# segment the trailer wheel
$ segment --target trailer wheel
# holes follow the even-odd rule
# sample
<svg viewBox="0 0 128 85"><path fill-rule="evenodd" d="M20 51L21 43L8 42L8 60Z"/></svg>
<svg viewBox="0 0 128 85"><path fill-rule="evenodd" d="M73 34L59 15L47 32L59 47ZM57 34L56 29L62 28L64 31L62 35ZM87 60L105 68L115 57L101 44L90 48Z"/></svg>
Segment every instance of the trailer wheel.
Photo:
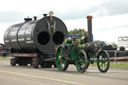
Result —
<svg viewBox="0 0 128 85"><path fill-rule="evenodd" d="M33 68L38 68L39 62L37 58L33 58L32 60L32 64Z"/></svg>
<svg viewBox="0 0 128 85"><path fill-rule="evenodd" d="M104 73L107 72L110 66L110 62L109 55L106 51L103 51L99 52L99 53L97 57L98 62L97 60L97 66L100 71L100 72Z"/></svg>
<svg viewBox="0 0 128 85"><path fill-rule="evenodd" d="M10 62L11 66L16 66L16 58L11 58Z"/></svg>

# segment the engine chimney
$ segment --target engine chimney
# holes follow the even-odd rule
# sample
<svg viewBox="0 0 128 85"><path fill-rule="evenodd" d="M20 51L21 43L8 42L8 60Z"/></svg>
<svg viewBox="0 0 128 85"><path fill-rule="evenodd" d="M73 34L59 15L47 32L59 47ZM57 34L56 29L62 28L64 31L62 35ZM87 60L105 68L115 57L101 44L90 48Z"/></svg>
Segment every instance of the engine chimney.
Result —
<svg viewBox="0 0 128 85"><path fill-rule="evenodd" d="M87 20L88 28L88 42L93 42L93 38L92 29L92 18L94 17L90 16L87 16Z"/></svg>

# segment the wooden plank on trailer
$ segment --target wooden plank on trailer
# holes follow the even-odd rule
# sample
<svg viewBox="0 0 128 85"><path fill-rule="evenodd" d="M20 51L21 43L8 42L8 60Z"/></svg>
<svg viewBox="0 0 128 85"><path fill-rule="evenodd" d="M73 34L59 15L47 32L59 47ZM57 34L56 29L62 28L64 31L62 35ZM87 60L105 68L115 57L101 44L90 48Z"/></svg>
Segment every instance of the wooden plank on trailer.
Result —
<svg viewBox="0 0 128 85"><path fill-rule="evenodd" d="M37 57L37 53L11 53L7 56L10 57Z"/></svg>

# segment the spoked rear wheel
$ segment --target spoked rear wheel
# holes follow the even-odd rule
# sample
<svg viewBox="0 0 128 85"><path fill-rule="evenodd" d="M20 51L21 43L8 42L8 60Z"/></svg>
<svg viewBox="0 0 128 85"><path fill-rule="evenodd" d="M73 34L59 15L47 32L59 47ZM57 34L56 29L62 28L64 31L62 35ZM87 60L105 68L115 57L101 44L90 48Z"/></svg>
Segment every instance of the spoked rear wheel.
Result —
<svg viewBox="0 0 128 85"><path fill-rule="evenodd" d="M88 61L86 52L83 50L79 50L81 51L78 51L77 57L75 61L76 66L77 70L77 71L82 73L85 72L86 68L87 70Z"/></svg>
<svg viewBox="0 0 128 85"><path fill-rule="evenodd" d="M97 61L98 59L97 66L101 73L102 71L103 73L107 72L110 66L110 62L109 55L106 51L103 51L99 52L99 53L97 57L98 58Z"/></svg>
<svg viewBox="0 0 128 85"><path fill-rule="evenodd" d="M56 65L59 70L64 71L68 68L69 64L67 60L63 55L63 51L62 53L63 47L61 46L59 46L56 53Z"/></svg>

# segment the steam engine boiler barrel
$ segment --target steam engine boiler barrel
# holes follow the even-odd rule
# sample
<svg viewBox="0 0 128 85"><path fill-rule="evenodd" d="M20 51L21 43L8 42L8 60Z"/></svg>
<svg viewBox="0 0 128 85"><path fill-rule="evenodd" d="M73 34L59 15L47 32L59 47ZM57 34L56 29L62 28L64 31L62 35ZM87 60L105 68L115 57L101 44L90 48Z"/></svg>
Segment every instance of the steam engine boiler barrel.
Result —
<svg viewBox="0 0 128 85"><path fill-rule="evenodd" d="M33 22L31 18L27 18L26 17L25 22L13 25L8 28L5 33L4 37L4 41L7 48L8 49L9 49L13 52L38 52L38 51L44 54L49 55L54 55L55 53L55 47L63 42L64 40L68 35L67 27L65 25L63 21L58 18L54 16L52 16L52 21L51 18L50 20L51 16L47 16L43 18L38 20L33 20Z"/></svg>

